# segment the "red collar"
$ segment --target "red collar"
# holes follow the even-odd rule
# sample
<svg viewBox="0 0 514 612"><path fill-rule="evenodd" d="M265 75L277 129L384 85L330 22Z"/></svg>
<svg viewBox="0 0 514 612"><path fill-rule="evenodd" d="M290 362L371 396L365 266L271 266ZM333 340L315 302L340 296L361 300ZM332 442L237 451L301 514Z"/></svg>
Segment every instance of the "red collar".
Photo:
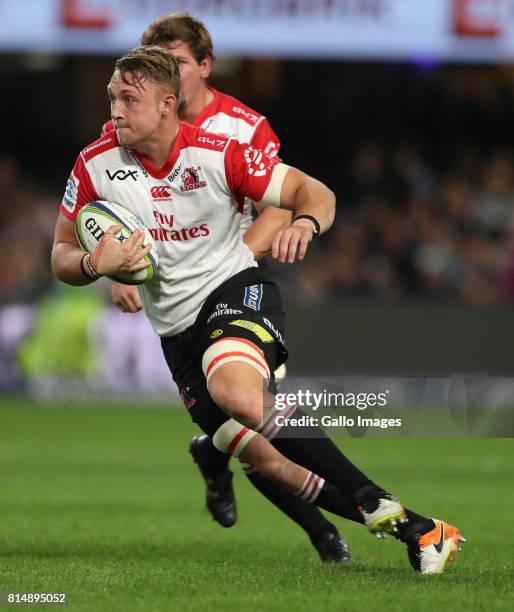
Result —
<svg viewBox="0 0 514 612"><path fill-rule="evenodd" d="M175 164L184 145L184 125L181 121L179 125L179 130L176 137L175 142L164 164L159 168L153 165L146 157L135 150L131 150L132 153L151 176L157 179L162 179L167 176Z"/></svg>

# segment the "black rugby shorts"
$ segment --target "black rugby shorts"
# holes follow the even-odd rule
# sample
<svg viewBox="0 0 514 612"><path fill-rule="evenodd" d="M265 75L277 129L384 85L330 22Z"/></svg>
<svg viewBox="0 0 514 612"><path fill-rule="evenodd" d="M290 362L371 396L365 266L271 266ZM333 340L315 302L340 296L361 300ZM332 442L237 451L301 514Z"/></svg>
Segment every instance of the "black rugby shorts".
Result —
<svg viewBox="0 0 514 612"><path fill-rule="evenodd" d="M166 360L184 403L192 419L211 438L219 427L230 418L212 401L207 389L206 379L202 370L202 355L215 342L227 337L248 340L262 350L271 372L286 361L287 353L284 343L284 327L285 319L280 292L268 271L258 268L249 268L230 278L211 293L205 302L194 324L183 332L172 337L161 337L161 343Z"/></svg>

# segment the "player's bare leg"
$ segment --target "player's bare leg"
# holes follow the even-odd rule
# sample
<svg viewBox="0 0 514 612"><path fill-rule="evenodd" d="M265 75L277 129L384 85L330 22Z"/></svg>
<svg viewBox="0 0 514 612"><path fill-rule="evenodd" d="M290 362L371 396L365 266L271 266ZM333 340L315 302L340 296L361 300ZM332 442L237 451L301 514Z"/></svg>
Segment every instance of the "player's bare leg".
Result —
<svg viewBox="0 0 514 612"><path fill-rule="evenodd" d="M360 513L357 517L348 515L348 498L344 494L344 479L334 479L336 487L323 479L327 474L322 463L315 457L309 457L308 450L304 457L311 470L296 463L277 450L263 435L258 434L255 430L263 431L263 425L266 421L266 413L273 409L273 397L263 389L263 377L258 368L236 361L219 365L216 372L208 378L208 388L212 398L232 418L216 434L214 441L218 449L234 454L255 467L265 477L276 481L305 499L339 515L365 523L372 532L388 531L406 543L422 559L427 549L416 544L436 530L436 523L400 506L393 498L369 480L358 491L354 499ZM412 551L409 557L413 568L424 573L442 572L448 557L445 552L457 550L457 543L461 536L455 528L449 528L450 535L443 554L438 554L436 545L429 542L430 555L438 557L436 562L429 565L413 561ZM320 452L330 450L331 459L339 458L339 467L344 470L349 464L357 473L361 473L337 450L337 458L324 438ZM315 453L316 445L307 444L303 441L305 446ZM289 446L290 456L294 455L294 447ZM313 463L318 468L317 473L312 470ZM334 470L329 470L329 475L335 475Z"/></svg>

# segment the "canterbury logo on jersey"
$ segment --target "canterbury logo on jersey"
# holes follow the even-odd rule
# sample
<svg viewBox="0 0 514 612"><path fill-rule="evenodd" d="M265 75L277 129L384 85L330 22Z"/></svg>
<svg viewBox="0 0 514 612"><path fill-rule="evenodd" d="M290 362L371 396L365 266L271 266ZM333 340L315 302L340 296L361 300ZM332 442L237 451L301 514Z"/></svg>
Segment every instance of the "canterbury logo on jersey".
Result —
<svg viewBox="0 0 514 612"><path fill-rule="evenodd" d="M106 169L106 173L109 179L113 181L116 179L123 181L130 177L133 181L137 181L137 177L138 171L136 170L124 170L120 169L112 173L109 169Z"/></svg>
<svg viewBox="0 0 514 612"><path fill-rule="evenodd" d="M185 227L180 229L166 229L162 227L156 228L149 228L150 233L155 241L165 242L176 241L187 241L191 239L206 237L211 233L206 223L204 223L199 226L195 226L188 228Z"/></svg>
<svg viewBox="0 0 514 612"><path fill-rule="evenodd" d="M150 191L153 200L171 200L172 198L171 189L166 186L153 186Z"/></svg>

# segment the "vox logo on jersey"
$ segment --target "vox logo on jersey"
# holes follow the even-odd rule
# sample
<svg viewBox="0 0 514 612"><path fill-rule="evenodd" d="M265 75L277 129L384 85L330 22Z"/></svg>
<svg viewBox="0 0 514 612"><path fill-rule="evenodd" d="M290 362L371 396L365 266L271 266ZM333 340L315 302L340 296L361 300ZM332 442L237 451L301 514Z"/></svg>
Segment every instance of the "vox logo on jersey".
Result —
<svg viewBox="0 0 514 612"><path fill-rule="evenodd" d="M184 192L190 191L201 188L208 186L207 185L206 181L200 179L199 168L197 168L193 167L186 167L181 175L182 184L179 191Z"/></svg>
<svg viewBox="0 0 514 612"><path fill-rule="evenodd" d="M137 177L138 171L136 170L126 170L120 169L113 172L106 168L106 173L108 177L111 181L118 180L123 181L130 178L134 181L137 181Z"/></svg>
<svg viewBox="0 0 514 612"><path fill-rule="evenodd" d="M151 195L153 201L171 201L172 197L171 189L166 186L158 185L160 186L155 186L151 187L150 191Z"/></svg>

